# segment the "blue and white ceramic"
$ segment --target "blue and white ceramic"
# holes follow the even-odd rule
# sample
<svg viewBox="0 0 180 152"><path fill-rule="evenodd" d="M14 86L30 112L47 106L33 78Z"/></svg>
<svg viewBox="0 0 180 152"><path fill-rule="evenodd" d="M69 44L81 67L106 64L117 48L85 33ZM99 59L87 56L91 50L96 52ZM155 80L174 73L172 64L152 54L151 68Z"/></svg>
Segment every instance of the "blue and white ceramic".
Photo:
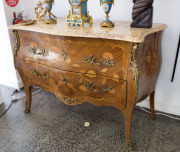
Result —
<svg viewBox="0 0 180 152"><path fill-rule="evenodd" d="M102 5L103 9L106 14L106 17L105 22L104 20L101 24L102 27L113 27L114 26L114 22L113 24L109 19L109 15L108 14L110 13L112 6L113 3L114 5L114 0L100 0L100 4Z"/></svg>

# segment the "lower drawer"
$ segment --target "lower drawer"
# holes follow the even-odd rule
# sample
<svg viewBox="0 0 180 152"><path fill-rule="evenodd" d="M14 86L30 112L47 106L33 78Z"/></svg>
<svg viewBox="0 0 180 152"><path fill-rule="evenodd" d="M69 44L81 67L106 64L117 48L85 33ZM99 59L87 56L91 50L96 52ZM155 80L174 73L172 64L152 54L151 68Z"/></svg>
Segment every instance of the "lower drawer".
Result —
<svg viewBox="0 0 180 152"><path fill-rule="evenodd" d="M116 105L119 107L124 108L126 105L126 81L123 81L119 79L117 79L106 77L87 74L83 74L79 73L63 71L38 64L30 62L24 61L22 61L22 63L24 74L28 79L28 83L34 85L38 86L48 91L51 91L65 103L74 105L77 104L84 102L89 102L98 105Z"/></svg>
<svg viewBox="0 0 180 152"><path fill-rule="evenodd" d="M53 90L52 80L53 80L51 73L51 69L49 67L34 63L35 62L29 62L21 60L22 69L24 77L26 77L23 79L27 81L23 83L28 83L28 84L37 86L47 91L48 91L52 92Z"/></svg>

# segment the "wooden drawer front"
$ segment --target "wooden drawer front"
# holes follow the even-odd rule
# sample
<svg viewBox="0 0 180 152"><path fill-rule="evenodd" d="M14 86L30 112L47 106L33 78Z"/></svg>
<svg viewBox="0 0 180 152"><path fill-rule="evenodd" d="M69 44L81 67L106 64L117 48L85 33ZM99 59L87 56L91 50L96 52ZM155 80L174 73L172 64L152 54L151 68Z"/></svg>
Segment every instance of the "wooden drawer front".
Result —
<svg viewBox="0 0 180 152"><path fill-rule="evenodd" d="M80 74L71 72L67 72L59 70L53 69L52 73L53 77L54 85L56 90L55 91L62 101L63 99L66 104L77 104L78 102L87 101L92 103L96 105L113 105L113 103L119 107L124 108L126 105L126 81L122 81L122 80L93 75L85 74Z"/></svg>
<svg viewBox="0 0 180 152"><path fill-rule="evenodd" d="M41 87L43 89L48 91L52 91L52 84L51 86L52 80L52 76L50 72L50 68L49 68L46 66L41 65L31 62L25 61L21 61L21 63L23 70L24 75L28 81L28 83L33 85Z"/></svg>
<svg viewBox="0 0 180 152"><path fill-rule="evenodd" d="M106 77L93 75L77 73L72 72L68 72L52 68L31 62L21 60L21 65L22 63L23 72L29 84L38 86L47 91L49 91L55 93L61 100L67 104L78 104L79 102L83 102L87 101L97 105L113 105L123 108L125 108L126 104L126 81L123 81L119 79L109 78Z"/></svg>
<svg viewBox="0 0 180 152"><path fill-rule="evenodd" d="M21 42L20 52L18 55L19 58L26 60L28 60L46 65L59 69L70 71L99 75L117 78L121 79L126 80L128 63L130 46L128 42L119 41L102 39L77 38L69 37L61 37L38 33L23 31L25 32L19 31Z"/></svg>

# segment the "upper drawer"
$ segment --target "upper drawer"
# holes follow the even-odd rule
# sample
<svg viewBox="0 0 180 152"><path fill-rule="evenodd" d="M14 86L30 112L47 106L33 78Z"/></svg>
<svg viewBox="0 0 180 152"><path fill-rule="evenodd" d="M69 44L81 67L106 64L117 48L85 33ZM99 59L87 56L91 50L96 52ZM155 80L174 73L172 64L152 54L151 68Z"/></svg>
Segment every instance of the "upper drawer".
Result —
<svg viewBox="0 0 180 152"><path fill-rule="evenodd" d="M59 69L76 72L85 73L96 75L100 75L122 79L126 81L128 63L129 57L130 43L121 41L101 39L86 38L68 37L63 37L45 34L25 31L19 31L20 40L21 44L20 50L18 53L18 58L27 60L35 62L49 66Z"/></svg>

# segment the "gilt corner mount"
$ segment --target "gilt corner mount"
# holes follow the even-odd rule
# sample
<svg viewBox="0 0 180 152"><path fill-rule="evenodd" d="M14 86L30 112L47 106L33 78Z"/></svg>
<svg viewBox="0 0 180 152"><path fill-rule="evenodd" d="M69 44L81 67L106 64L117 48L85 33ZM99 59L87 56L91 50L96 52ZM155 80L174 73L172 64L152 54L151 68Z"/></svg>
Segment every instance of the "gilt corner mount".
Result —
<svg viewBox="0 0 180 152"><path fill-rule="evenodd" d="M13 30L12 32L14 33L16 40L16 41L15 45L13 49L14 63L17 56L17 52L19 51L20 45L20 40L17 30Z"/></svg>

